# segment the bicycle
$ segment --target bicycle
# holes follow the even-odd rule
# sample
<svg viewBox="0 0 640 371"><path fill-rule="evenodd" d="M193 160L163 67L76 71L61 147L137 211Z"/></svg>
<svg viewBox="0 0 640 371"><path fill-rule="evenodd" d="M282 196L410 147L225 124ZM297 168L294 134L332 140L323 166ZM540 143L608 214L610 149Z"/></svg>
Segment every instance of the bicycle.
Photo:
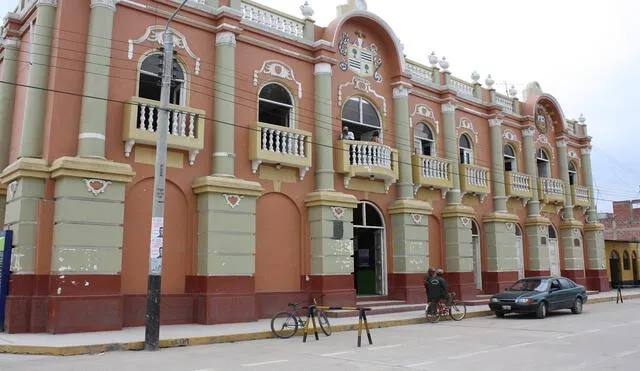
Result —
<svg viewBox="0 0 640 371"><path fill-rule="evenodd" d="M300 327L304 328L310 314L309 312L304 320L299 313L299 309L308 309L308 307L301 307L296 303L288 303L288 306L292 309L289 311L282 311L275 314L271 320L271 331L276 337L285 339L294 336ZM325 310L315 309L314 313L314 317L318 319L318 322L322 331L326 336L330 336L332 332L331 327ZM314 305L317 305L317 301L315 297L313 300Z"/></svg>
<svg viewBox="0 0 640 371"><path fill-rule="evenodd" d="M441 316L449 315L453 320L458 321L462 320L466 315L467 310L466 305L462 302L454 300L455 296L455 292L449 292L450 298L450 304L447 302L438 301L437 303L429 303L426 308L425 312L427 321L432 323L438 321Z"/></svg>

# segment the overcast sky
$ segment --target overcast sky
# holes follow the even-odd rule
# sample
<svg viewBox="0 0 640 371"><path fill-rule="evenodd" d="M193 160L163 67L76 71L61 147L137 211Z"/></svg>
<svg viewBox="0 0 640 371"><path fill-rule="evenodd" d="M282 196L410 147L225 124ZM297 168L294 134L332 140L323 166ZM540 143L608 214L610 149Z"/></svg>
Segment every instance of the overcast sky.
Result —
<svg viewBox="0 0 640 371"><path fill-rule="evenodd" d="M544 91L558 98L566 118L576 118L584 114L593 145L592 156L594 180L599 211L611 211L611 201L640 198L640 143L633 138L640 138L640 119L632 111L640 106L640 0L611 0L607 2L591 0L539 0L535 2L506 0L449 0L445 2L424 0L368 0L368 10L382 17L393 29L403 44L408 58L427 64L427 57L433 50L439 57L446 56L453 75L469 81L472 71L478 71L483 82L489 72L496 82L494 88L504 93L504 81L521 91L529 81L538 81ZM310 4L315 11L314 18L318 25L325 26L336 16L336 5L343 4L347 0L310 0ZM261 3L289 14L301 17L299 7L305 0L256 0ZM4 15L16 5L18 0L0 0L0 14Z"/></svg>

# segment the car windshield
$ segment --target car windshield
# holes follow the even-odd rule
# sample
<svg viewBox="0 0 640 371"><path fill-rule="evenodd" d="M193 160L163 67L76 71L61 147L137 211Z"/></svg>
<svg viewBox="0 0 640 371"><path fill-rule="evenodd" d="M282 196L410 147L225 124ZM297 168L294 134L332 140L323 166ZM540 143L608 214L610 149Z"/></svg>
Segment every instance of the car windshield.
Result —
<svg viewBox="0 0 640 371"><path fill-rule="evenodd" d="M539 279L528 279L524 280L520 280L515 283L507 290L510 291L532 291L543 292L547 290L547 285L548 285L547 281Z"/></svg>

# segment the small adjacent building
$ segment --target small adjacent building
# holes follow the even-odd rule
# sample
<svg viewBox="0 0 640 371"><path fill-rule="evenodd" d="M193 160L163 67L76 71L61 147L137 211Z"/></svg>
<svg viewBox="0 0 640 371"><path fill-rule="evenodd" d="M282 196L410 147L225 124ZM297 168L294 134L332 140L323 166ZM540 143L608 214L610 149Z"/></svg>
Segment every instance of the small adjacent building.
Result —
<svg viewBox="0 0 640 371"><path fill-rule="evenodd" d="M597 223L590 157L591 140L584 119L568 120L556 98L532 81L519 99L514 88L507 96L496 91L491 76L471 75L469 80L453 75L446 60L432 53L426 62L406 58L399 37L382 17L367 10L366 1L349 0L326 28L315 24L311 7L303 5L301 18L246 0L189 0L171 25L175 45L170 102L162 278L161 323L219 323L247 321L268 317L291 301L306 301L321 294L328 305L354 305L359 298L375 296L415 303L426 301L422 281L428 266L443 267L452 290L464 299L497 292L523 276L564 275L593 290L609 290L602 224ZM179 2L166 0L18 0L17 6L4 22L0 50L0 160L1 204L4 227L14 231L12 272L5 327L7 331L61 333L115 329L143 324L149 266L152 193L160 95L161 47L166 20Z"/></svg>

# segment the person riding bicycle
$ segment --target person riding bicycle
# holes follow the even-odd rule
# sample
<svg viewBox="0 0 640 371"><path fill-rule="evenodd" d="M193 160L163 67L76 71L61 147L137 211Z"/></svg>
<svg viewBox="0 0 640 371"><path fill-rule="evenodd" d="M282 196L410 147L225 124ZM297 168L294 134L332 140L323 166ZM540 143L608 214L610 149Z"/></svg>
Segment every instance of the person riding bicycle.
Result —
<svg viewBox="0 0 640 371"><path fill-rule="evenodd" d="M429 304L433 303L437 304L443 296L443 287L440 280L436 275L437 271L433 268L429 268L428 273L425 277L425 287L427 291L427 298Z"/></svg>
<svg viewBox="0 0 640 371"><path fill-rule="evenodd" d="M429 280L434 277L436 272L435 268L431 267L429 267L427 273L424 278L424 285L427 298L429 298Z"/></svg>
<svg viewBox="0 0 640 371"><path fill-rule="evenodd" d="M435 279L437 279L439 283L440 289L441 287L441 296L438 300L442 299L446 299L447 301L447 305L451 305L451 298L448 292L448 284L446 280L443 276L444 272L443 269L438 269L436 270L436 274Z"/></svg>

